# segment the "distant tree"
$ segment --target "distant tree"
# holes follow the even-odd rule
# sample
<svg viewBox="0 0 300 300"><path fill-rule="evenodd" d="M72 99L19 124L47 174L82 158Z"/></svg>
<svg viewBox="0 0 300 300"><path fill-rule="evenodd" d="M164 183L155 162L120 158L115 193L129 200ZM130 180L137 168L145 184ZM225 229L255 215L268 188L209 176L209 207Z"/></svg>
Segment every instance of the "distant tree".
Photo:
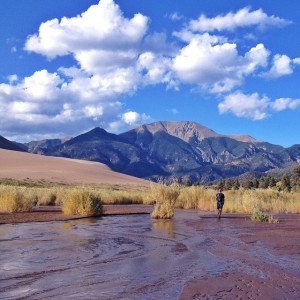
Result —
<svg viewBox="0 0 300 300"><path fill-rule="evenodd" d="M189 187L193 185L193 182L192 184L191 180L188 179L184 181L184 186Z"/></svg>
<svg viewBox="0 0 300 300"><path fill-rule="evenodd" d="M227 190L231 190L233 186L233 180L229 178L227 179L225 179L224 185L224 189Z"/></svg>
<svg viewBox="0 0 300 300"><path fill-rule="evenodd" d="M281 181L281 189L287 191L291 191L291 189L290 176L288 174L284 174L281 178L280 183Z"/></svg>
<svg viewBox="0 0 300 300"><path fill-rule="evenodd" d="M269 176L262 176L259 180L259 188L266 189L269 187L271 177Z"/></svg>
<svg viewBox="0 0 300 300"><path fill-rule="evenodd" d="M292 171L292 174L290 179L291 183L290 181L292 187L295 188L300 187L300 166L297 166L299 167L295 167Z"/></svg>
<svg viewBox="0 0 300 300"><path fill-rule="evenodd" d="M241 183L241 186L245 189L249 189L253 188L253 184L251 180L247 179L243 179Z"/></svg>
<svg viewBox="0 0 300 300"><path fill-rule="evenodd" d="M238 190L240 188L240 184L238 179L236 178L233 183L233 186L232 186L234 190Z"/></svg>
<svg viewBox="0 0 300 300"><path fill-rule="evenodd" d="M276 186L276 181L274 177L270 177L269 187L272 188Z"/></svg>
<svg viewBox="0 0 300 300"><path fill-rule="evenodd" d="M253 178L252 181L252 188L256 189L257 188L259 187L259 182L257 178Z"/></svg>

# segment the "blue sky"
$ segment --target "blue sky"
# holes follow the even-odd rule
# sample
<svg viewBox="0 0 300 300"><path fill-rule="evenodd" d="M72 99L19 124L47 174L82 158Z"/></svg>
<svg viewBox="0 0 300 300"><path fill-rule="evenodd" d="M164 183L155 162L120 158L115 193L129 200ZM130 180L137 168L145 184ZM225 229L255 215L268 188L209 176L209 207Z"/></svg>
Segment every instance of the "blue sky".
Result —
<svg viewBox="0 0 300 300"><path fill-rule="evenodd" d="M186 0L114 0L2 0L0 6L0 135L13 140L26 141L77 135L98 126L115 133L123 132L140 124L162 120L179 121L184 120L195 121L222 134L248 134L258 139L288 147L299 142L300 124L299 120L300 104L299 76L300 72L300 50L299 1L268 0L252 1Z"/></svg>

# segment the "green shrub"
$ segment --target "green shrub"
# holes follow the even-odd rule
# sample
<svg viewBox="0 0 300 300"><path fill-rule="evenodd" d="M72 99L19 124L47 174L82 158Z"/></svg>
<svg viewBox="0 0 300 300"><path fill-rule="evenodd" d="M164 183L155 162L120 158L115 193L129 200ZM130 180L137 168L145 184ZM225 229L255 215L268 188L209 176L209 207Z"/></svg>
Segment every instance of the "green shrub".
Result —
<svg viewBox="0 0 300 300"><path fill-rule="evenodd" d="M180 193L180 188L178 184L176 183L172 183L172 184L168 186L162 183L158 183L160 184L152 184L150 185L151 191L151 196L155 203L154 209L151 215L152 218L159 219L169 219L173 217L174 213L174 209L176 200L178 197Z"/></svg>
<svg viewBox="0 0 300 300"><path fill-rule="evenodd" d="M254 221L264 222L268 222L269 218L269 216L261 211L259 210L254 210L251 216L251 220Z"/></svg>
<svg viewBox="0 0 300 300"><path fill-rule="evenodd" d="M93 216L102 214L102 203L100 197L93 194L86 190L82 189L75 189L67 191L66 189L66 194L65 199L62 206L62 210L64 214L70 215L89 216Z"/></svg>
<svg viewBox="0 0 300 300"><path fill-rule="evenodd" d="M264 222L273 223L279 223L279 220L273 217L273 215L266 214L260 210L256 210L258 209L254 210L251 216L251 220L254 221Z"/></svg>

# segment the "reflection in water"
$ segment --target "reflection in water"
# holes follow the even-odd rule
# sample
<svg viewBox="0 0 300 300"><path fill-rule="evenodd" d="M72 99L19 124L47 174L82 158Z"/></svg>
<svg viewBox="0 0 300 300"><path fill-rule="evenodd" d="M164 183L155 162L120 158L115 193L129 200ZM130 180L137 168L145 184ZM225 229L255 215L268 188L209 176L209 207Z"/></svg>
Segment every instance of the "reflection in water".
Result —
<svg viewBox="0 0 300 300"><path fill-rule="evenodd" d="M72 228L72 224L68 222L65 222L60 224L60 228L66 230L70 230Z"/></svg>
<svg viewBox="0 0 300 300"><path fill-rule="evenodd" d="M153 229L155 230L159 230L166 231L167 233L168 238L176 238L175 228L174 221L171 219L154 219L156 220L152 220Z"/></svg>

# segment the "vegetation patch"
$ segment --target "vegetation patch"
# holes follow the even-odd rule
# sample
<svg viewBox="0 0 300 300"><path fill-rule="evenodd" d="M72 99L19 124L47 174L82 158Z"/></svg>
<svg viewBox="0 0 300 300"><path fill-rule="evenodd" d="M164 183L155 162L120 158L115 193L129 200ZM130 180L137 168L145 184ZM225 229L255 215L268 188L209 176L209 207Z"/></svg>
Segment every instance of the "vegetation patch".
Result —
<svg viewBox="0 0 300 300"><path fill-rule="evenodd" d="M151 184L151 197L155 202L154 210L153 211L151 215L152 218L157 219L171 219L174 215L174 211L176 199L177 199L180 193L180 187L178 183L173 183L169 186L160 182L161 183L155 184Z"/></svg>
<svg viewBox="0 0 300 300"><path fill-rule="evenodd" d="M63 213L69 215L90 216L101 215L103 211L102 204L100 197L93 194L86 190L82 189L72 189L67 192L66 197L63 203L62 208Z"/></svg>
<svg viewBox="0 0 300 300"><path fill-rule="evenodd" d="M32 210L36 202L36 197L34 193L31 193L32 191L24 187L20 188L19 186L18 188L10 186L0 186L0 212L5 212L9 213L18 212L27 212Z"/></svg>
<svg viewBox="0 0 300 300"><path fill-rule="evenodd" d="M273 223L279 223L279 220L274 218L273 215L270 215L263 212L259 210L254 210L251 216L251 220L253 221Z"/></svg>

